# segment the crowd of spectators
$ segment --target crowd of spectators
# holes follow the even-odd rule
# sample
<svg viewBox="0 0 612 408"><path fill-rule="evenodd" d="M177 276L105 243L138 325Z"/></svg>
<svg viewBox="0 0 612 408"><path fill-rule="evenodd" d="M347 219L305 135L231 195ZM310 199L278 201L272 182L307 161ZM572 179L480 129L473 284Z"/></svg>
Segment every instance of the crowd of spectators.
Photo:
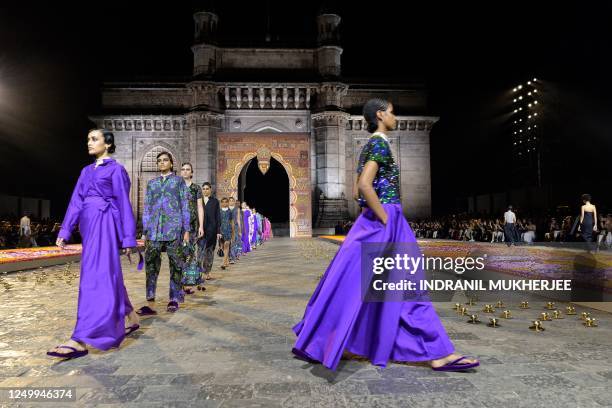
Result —
<svg viewBox="0 0 612 408"><path fill-rule="evenodd" d="M48 246L54 245L60 228L60 223L55 220L47 219L39 219L35 217L25 216L21 218L6 216L0 217L0 249L7 249L37 247Z"/></svg>
<svg viewBox="0 0 612 408"><path fill-rule="evenodd" d="M417 238L448 239L464 241L497 242L505 242L503 216L496 217L489 215L458 214L440 217L435 217L409 222ZM517 213L516 228L519 241L527 243L538 242L578 242L582 241L581 233L577 216L530 215L526 217L522 217ZM602 247L612 248L612 213L598 216L597 229L594 233L595 241Z"/></svg>

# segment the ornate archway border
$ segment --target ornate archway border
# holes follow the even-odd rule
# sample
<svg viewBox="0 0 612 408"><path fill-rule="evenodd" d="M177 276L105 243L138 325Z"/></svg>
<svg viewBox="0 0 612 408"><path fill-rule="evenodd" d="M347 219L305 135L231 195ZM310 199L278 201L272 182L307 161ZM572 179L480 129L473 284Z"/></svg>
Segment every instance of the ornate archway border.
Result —
<svg viewBox="0 0 612 408"><path fill-rule="evenodd" d="M295 237L297 232L297 222L298 212L295 205L297 201L297 196L295 189L297 182L293 174L293 168L290 163L285 160L282 155L271 151L271 156L279 162L284 168L288 176L289 184L289 215L290 237ZM234 171L230 181L231 194L236 198L238 198L237 194L238 190L238 180L243 167L251 160L257 156L256 151L246 153L238 163L234 167Z"/></svg>

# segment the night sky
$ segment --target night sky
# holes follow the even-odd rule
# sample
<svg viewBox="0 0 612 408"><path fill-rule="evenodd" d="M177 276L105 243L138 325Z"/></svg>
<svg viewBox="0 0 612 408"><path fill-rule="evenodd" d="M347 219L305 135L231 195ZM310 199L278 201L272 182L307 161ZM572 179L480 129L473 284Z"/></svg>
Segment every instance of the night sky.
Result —
<svg viewBox="0 0 612 408"><path fill-rule="evenodd" d="M610 20L612 5L572 2L562 5L550 2L500 2L478 5L465 2L371 2L366 6L345 6L338 1L335 6L342 18L343 74L348 77L390 77L402 82L424 82L430 94L428 113L442 117L431 133L433 207L436 214L452 210L457 196L503 190L510 183L504 153L507 141L501 125L508 110L508 90L530 78L537 77L548 87L559 105L556 131L563 133L567 170L556 182L588 188L596 198L595 203L610 202L610 154L612 150L612 27ZM209 2L170 2L104 1L76 7L55 3L20 9L0 5L0 169L5 176L0 193L52 199L52 213L60 219L81 167L89 163L85 143L86 131L93 126L86 117L100 111L100 85L107 80L189 77L192 69L193 11L206 9ZM300 5L285 1L235 2L214 2L219 19L220 44L259 44L265 35L268 15L273 42L313 45L316 38L315 17L320 4L305 2Z"/></svg>

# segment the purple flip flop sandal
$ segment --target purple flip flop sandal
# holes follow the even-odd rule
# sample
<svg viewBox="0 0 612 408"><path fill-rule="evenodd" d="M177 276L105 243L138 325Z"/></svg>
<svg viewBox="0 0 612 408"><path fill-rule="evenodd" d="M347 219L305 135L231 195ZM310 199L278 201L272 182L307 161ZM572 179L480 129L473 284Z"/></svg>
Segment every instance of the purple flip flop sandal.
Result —
<svg viewBox="0 0 612 408"><path fill-rule="evenodd" d="M138 324L134 324L134 325L127 327L126 326L126 331L125 335L126 337L132 333L140 328L140 325Z"/></svg>
<svg viewBox="0 0 612 408"><path fill-rule="evenodd" d="M463 360L469 357L466 356L461 356L461 357L444 365L440 367L431 367L435 371L462 371L476 367L481 364L478 362L472 363L456 364Z"/></svg>
<svg viewBox="0 0 612 408"><path fill-rule="evenodd" d="M137 314L141 316L153 315L157 315L157 312L152 309L148 306L144 306L142 307L136 311Z"/></svg>
<svg viewBox="0 0 612 408"><path fill-rule="evenodd" d="M70 346L60 345L55 347L57 348L64 348L72 350L70 353L65 353L51 352L47 352L47 355L54 357L66 359L71 359L80 357L84 356L88 354L88 350L87 349L83 350L78 350L75 348Z"/></svg>

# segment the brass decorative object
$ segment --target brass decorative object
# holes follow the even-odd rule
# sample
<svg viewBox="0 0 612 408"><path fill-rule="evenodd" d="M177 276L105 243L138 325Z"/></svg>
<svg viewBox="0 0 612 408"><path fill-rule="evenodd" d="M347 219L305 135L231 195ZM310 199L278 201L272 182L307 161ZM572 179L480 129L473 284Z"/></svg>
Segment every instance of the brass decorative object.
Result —
<svg viewBox="0 0 612 408"><path fill-rule="evenodd" d="M585 320L584 325L587 327L598 327L598 325L595 318L587 317Z"/></svg>
<svg viewBox="0 0 612 408"><path fill-rule="evenodd" d="M500 327L496 318L490 318L489 321L490 321L488 325L487 326L495 328Z"/></svg>
<svg viewBox="0 0 612 408"><path fill-rule="evenodd" d="M503 302L504 301L499 300L496 305L497 308L503 308L505 306Z"/></svg>
<svg viewBox="0 0 612 408"><path fill-rule="evenodd" d="M540 314L542 315L541 316L540 320L543 321L548 321L552 320L549 314L550 313L544 312Z"/></svg>
<svg viewBox="0 0 612 408"><path fill-rule="evenodd" d="M554 310L555 308L555 303L553 302L548 302L546 306L546 309L549 310Z"/></svg>
<svg viewBox="0 0 612 408"><path fill-rule="evenodd" d="M555 310L554 312L553 310L553 318L556 319L562 319L564 318L559 310Z"/></svg>
<svg viewBox="0 0 612 408"><path fill-rule="evenodd" d="M455 303L454 308L453 306L453 310L458 311L459 311L461 307L460 303Z"/></svg>
<svg viewBox="0 0 612 408"><path fill-rule="evenodd" d="M584 322L585 321L592 316L589 315L591 314L587 312L582 312L581 314L581 318Z"/></svg>
<svg viewBox="0 0 612 408"><path fill-rule="evenodd" d="M488 304L484 306L483 312L488 313L494 313L495 311L495 310L493 306L494 305Z"/></svg>
<svg viewBox="0 0 612 408"><path fill-rule="evenodd" d="M569 315L576 315L576 313L575 308L571 305L570 305L566 307L566 314Z"/></svg>
<svg viewBox="0 0 612 408"><path fill-rule="evenodd" d="M458 312L460 316L464 316L467 315L468 309L466 307L462 306Z"/></svg>
<svg viewBox="0 0 612 408"><path fill-rule="evenodd" d="M536 321L532 321L533 325L529 327L532 330L537 331L535 332L540 332L545 330L544 328L539 320L534 320Z"/></svg>
<svg viewBox="0 0 612 408"><path fill-rule="evenodd" d="M521 301L520 308L523 309L529 309L529 302L527 301L523 301L522 303Z"/></svg>
<svg viewBox="0 0 612 408"><path fill-rule="evenodd" d="M468 323L473 324L477 324L481 322L478 319L478 315L474 314L473 313L470 317L470 320L469 318Z"/></svg>
<svg viewBox="0 0 612 408"><path fill-rule="evenodd" d="M511 319L512 317L510 310L504 310L502 313L501 317L505 319Z"/></svg>

